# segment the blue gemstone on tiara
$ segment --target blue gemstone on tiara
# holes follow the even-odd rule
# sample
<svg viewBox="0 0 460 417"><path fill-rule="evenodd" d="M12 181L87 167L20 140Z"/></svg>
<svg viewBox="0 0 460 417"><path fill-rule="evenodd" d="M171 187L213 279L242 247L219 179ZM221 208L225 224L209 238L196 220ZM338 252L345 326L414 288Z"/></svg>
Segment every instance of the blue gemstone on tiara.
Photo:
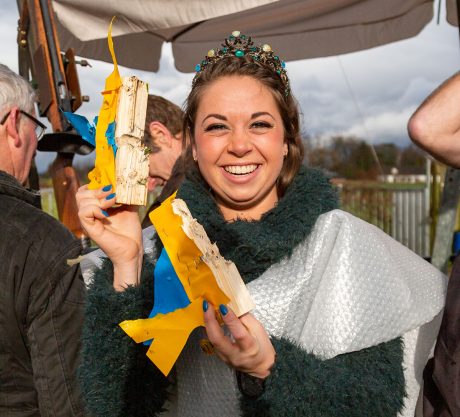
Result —
<svg viewBox="0 0 460 417"><path fill-rule="evenodd" d="M235 52L235 56L240 57L241 57L245 55L244 51L239 49L240 50L236 50Z"/></svg>
<svg viewBox="0 0 460 417"><path fill-rule="evenodd" d="M197 64L195 68L196 73L197 72L201 70L201 65L199 64Z"/></svg>

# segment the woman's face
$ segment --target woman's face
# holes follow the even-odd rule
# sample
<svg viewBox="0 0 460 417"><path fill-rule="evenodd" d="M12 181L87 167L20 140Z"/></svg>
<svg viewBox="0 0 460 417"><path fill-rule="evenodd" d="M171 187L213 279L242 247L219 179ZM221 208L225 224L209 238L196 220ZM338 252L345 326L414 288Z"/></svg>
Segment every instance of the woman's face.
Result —
<svg viewBox="0 0 460 417"><path fill-rule="evenodd" d="M271 91L258 81L248 76L228 76L219 79L211 84L204 90L199 103L195 124L193 152L201 173L214 192L216 200L226 220L241 218L257 220L267 211L274 207L278 200L276 185L288 147L284 140L284 126L277 106Z"/></svg>

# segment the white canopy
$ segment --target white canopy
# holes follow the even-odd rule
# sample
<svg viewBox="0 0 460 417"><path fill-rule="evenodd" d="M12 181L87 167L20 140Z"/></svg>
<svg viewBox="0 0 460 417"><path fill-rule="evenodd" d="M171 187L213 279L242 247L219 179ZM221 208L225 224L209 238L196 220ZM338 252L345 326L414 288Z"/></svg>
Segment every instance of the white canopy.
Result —
<svg viewBox="0 0 460 417"><path fill-rule="evenodd" d="M109 22L114 14L118 16L113 32L117 58L120 64L133 68L153 71L157 70L163 42L172 42L175 64L178 70L192 73L196 64L207 50L219 46L232 31L237 30L253 37L256 43L270 43L275 50L282 51L283 60L291 60L336 55L370 48L414 36L420 32L433 17L433 0L135 0L53 0L62 50L72 46L78 55L111 62L106 39ZM449 23L458 25L455 0L447 0L447 18Z"/></svg>

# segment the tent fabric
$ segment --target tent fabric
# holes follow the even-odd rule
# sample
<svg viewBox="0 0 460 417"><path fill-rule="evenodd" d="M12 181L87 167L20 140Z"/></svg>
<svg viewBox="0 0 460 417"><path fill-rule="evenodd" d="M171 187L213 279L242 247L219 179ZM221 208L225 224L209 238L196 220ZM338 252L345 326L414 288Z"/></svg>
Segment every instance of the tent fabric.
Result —
<svg viewBox="0 0 460 417"><path fill-rule="evenodd" d="M66 0L53 0L53 9L60 17L62 23L76 36L83 41L98 39L105 39L107 35L107 17L118 16L117 24L113 29L114 36L151 31L158 31L164 29L177 28L218 17L232 14L270 3L276 2L279 0L186 0L139 0L135 1L117 0ZM171 35L174 36L174 30Z"/></svg>
<svg viewBox="0 0 460 417"><path fill-rule="evenodd" d="M255 43L270 43L275 50L280 50L284 60L294 60L343 54L386 44L417 35L433 17L433 0L251 0L239 1L217 0L191 0L186 2L178 0L140 0L134 1L52 0L57 19L61 48L73 47L78 55L110 62L106 39L107 27L113 14L120 16L114 27L114 41L119 64L133 68L153 71L157 70L163 42L172 42L176 68L183 72L193 72L196 64L208 49L219 47L223 40L235 29L254 37ZM447 0L449 7L449 16L456 15L455 1Z"/></svg>

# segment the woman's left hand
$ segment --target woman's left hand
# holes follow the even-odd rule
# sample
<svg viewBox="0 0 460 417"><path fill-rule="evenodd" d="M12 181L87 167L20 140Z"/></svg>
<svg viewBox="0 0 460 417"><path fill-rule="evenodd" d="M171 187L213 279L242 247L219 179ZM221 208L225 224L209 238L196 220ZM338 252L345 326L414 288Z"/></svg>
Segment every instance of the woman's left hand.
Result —
<svg viewBox="0 0 460 417"><path fill-rule="evenodd" d="M270 375L270 371L275 361L275 351L268 335L261 323L249 312L238 318L231 309L226 306L220 306L219 309L222 320L229 330L234 340L226 336L216 317L216 312L210 304L204 314L204 319L208 338L213 345L217 356L226 363L238 370L260 378L265 378Z"/></svg>

